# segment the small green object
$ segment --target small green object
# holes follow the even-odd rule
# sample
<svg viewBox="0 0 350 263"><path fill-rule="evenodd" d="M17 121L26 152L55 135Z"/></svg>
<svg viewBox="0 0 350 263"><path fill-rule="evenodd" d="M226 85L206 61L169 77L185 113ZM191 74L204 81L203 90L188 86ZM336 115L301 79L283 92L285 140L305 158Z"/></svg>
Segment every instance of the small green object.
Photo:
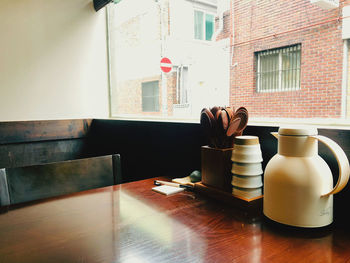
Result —
<svg viewBox="0 0 350 263"><path fill-rule="evenodd" d="M189 177L190 177L191 182L194 183L201 181L201 172L197 170L196 170L192 172Z"/></svg>

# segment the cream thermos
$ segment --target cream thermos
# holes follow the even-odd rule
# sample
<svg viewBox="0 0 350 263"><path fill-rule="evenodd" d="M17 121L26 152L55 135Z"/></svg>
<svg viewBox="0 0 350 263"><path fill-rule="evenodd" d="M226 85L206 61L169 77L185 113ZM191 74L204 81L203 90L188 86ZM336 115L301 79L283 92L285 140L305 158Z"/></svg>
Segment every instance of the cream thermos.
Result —
<svg viewBox="0 0 350 263"><path fill-rule="evenodd" d="M272 133L278 140L278 152L268 163L265 170L264 181L264 189L263 214L274 221L288 225L300 227L320 227L328 225L333 222L333 195L343 189L348 182L350 170L349 166L349 162L343 150L335 142L328 138L317 134L317 128L286 128L280 127L278 133ZM339 168L339 176L338 181L334 188L332 174L327 164L318 154L318 140L330 148L337 160Z"/></svg>

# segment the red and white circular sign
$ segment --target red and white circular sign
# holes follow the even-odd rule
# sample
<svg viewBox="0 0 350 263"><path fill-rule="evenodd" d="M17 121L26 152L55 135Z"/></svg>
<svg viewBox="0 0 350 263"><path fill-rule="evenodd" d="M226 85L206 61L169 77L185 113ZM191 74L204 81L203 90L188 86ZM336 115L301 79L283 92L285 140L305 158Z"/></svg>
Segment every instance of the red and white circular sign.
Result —
<svg viewBox="0 0 350 263"><path fill-rule="evenodd" d="M161 59L160 63L160 67L163 72L167 73L171 71L172 69L172 63L169 58L165 57Z"/></svg>

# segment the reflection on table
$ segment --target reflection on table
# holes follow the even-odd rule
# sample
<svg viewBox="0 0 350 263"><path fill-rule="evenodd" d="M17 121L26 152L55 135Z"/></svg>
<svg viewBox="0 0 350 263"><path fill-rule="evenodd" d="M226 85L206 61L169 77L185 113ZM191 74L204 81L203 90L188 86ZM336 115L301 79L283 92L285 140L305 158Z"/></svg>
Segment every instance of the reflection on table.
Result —
<svg viewBox="0 0 350 263"><path fill-rule="evenodd" d="M249 216L243 212L221 204L195 193L185 191L172 196L167 196L151 191L154 178L141 181L86 191L80 193L12 207L0 214L0 262L343 262L350 259L350 239L344 231L338 231L332 227L318 231L308 231L287 229L271 224L260 216Z"/></svg>

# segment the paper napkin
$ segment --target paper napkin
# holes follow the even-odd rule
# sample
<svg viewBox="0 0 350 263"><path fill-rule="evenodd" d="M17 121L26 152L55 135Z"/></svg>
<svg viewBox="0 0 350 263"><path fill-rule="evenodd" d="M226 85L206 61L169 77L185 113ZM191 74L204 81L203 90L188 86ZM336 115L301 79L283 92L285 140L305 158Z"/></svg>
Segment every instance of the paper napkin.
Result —
<svg viewBox="0 0 350 263"><path fill-rule="evenodd" d="M180 192L184 190L184 188L175 187L166 185L160 185L162 186L157 186L152 188L152 190L157 192L160 193L167 195L175 194L176 193Z"/></svg>

